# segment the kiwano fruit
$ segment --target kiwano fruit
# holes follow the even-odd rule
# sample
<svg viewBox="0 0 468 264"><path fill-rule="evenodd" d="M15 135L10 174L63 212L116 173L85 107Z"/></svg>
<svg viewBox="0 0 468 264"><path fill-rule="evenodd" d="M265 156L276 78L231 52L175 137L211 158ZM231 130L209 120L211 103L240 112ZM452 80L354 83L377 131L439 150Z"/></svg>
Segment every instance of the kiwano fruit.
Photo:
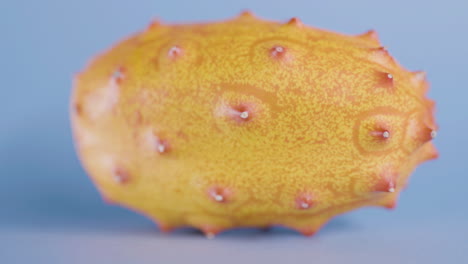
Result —
<svg viewBox="0 0 468 264"><path fill-rule="evenodd" d="M100 55L82 72L77 75L71 101L71 116L76 148L83 164L105 200L136 210L153 219L163 231L185 226L198 228L210 237L224 230L239 227L266 227L278 225L292 228L306 235L312 235L334 216L364 206L380 206L394 209L399 192L406 186L409 176L419 163L438 157L432 141L438 129L434 119L434 102L425 97L428 87L424 72L410 72L401 67L380 43L374 30L354 37L305 26L297 17L283 23L260 20L247 11L234 19L211 23L165 25L155 21L142 32L132 36Z"/></svg>

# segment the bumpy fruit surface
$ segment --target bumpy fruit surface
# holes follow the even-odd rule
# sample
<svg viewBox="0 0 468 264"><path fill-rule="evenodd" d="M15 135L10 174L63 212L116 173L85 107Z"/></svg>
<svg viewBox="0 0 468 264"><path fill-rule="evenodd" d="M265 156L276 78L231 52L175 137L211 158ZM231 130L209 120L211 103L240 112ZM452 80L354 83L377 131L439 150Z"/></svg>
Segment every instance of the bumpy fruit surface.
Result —
<svg viewBox="0 0 468 264"><path fill-rule="evenodd" d="M198 228L210 237L223 230L238 227L265 227L277 225L289 227L310 236L333 216L364 206L379 206L393 208L399 193L406 185L409 176L419 163L436 158L437 152L431 141L437 129L433 116L434 102L425 97L428 87L424 72L410 72L402 68L381 45L374 30L354 37L321 30L304 25L296 17L285 23L263 21L246 12L234 19L217 23L166 25L154 22L146 30L127 39L95 59L84 72L78 74L72 96L72 122L77 149L84 166L106 200L134 209L154 219L163 231L187 225Z"/></svg>

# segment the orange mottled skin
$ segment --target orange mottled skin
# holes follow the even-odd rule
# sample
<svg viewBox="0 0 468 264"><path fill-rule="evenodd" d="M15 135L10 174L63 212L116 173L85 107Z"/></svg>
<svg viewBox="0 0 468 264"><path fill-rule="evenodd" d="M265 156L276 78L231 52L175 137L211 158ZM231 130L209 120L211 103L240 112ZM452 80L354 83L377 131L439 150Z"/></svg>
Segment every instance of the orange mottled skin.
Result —
<svg viewBox="0 0 468 264"><path fill-rule="evenodd" d="M83 164L105 199L141 212L155 220L164 231L187 225L199 228L210 237L223 230L240 226L257 227L281 225L290 227L310 236L333 216L364 206L381 206L393 208L399 193L405 186L409 176L419 163L437 157L437 152L431 142L437 128L433 116L434 102L425 97L428 87L424 73L406 71L381 46L374 30L355 37L321 30L304 25L297 19L282 23L259 20L247 12L234 19L217 23L169 25L154 23L146 30L129 38L98 57L77 77L72 97L72 123L78 152Z"/></svg>

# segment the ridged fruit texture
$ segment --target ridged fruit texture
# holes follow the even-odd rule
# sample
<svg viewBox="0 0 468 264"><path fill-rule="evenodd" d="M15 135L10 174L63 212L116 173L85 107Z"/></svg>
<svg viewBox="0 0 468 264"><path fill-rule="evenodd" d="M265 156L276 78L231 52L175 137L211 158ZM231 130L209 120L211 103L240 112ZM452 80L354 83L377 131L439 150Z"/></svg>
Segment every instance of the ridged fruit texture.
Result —
<svg viewBox="0 0 468 264"><path fill-rule="evenodd" d="M237 227L265 227L278 225L292 228L310 236L334 216L364 206L394 207L399 193L405 187L409 176L418 164L437 157L437 152L431 141L435 136L437 128L433 115L435 103L425 97L428 87L424 72L411 72L402 68L381 45L374 30L354 37L322 30L304 25L296 17L285 23L266 21L245 12L233 19L214 23L165 25L154 21L146 30L125 40L99 56L76 78L71 107L72 122L77 149L84 166L106 200L138 211L155 220L163 231L184 226L197 227L210 237L224 230Z"/></svg>

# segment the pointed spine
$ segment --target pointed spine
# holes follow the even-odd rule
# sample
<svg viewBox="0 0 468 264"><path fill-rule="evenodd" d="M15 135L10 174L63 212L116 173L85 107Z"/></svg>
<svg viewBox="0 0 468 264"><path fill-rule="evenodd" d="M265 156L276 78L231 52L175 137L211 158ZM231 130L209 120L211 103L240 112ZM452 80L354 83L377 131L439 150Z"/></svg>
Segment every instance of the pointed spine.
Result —
<svg viewBox="0 0 468 264"><path fill-rule="evenodd" d="M377 75L377 87L382 87L392 92L395 90L394 79L394 75L388 72L378 72Z"/></svg>
<svg viewBox="0 0 468 264"><path fill-rule="evenodd" d="M231 189L219 186L214 186L210 188L209 188L207 192L208 196L215 202L220 203L227 203L231 201L233 193L232 193Z"/></svg>
<svg viewBox="0 0 468 264"><path fill-rule="evenodd" d="M439 156L439 154L437 150L433 144L431 143L427 143L429 144L426 144L418 151L416 155L418 155L417 162L420 163L431 160L437 159Z"/></svg>
<svg viewBox="0 0 468 264"><path fill-rule="evenodd" d="M121 166L117 166L113 169L112 174L112 176L115 182L119 184L126 184L129 182L130 178L130 173L126 169Z"/></svg>
<svg viewBox="0 0 468 264"><path fill-rule="evenodd" d="M379 36L378 38L378 33L374 30L369 30L364 33L360 34L356 36L358 38L369 42L376 45L380 45Z"/></svg>
<svg viewBox="0 0 468 264"><path fill-rule="evenodd" d="M396 191L397 187L398 173L389 168L385 168L379 176L380 177L375 185L373 189L374 192L387 192L392 193Z"/></svg>
<svg viewBox="0 0 468 264"><path fill-rule="evenodd" d="M247 10L243 10L237 17L239 19L251 19L255 17L255 16L252 11Z"/></svg>
<svg viewBox="0 0 468 264"><path fill-rule="evenodd" d="M370 54L368 55L368 59L378 64L387 68L391 68L395 63L395 61L394 60L385 47L379 47L377 48L371 48L370 50Z"/></svg>
<svg viewBox="0 0 468 264"><path fill-rule="evenodd" d="M303 23L302 22L299 18L295 17L291 18L287 23L286 21L286 25L291 26L293 26L299 28L303 27Z"/></svg>
<svg viewBox="0 0 468 264"><path fill-rule="evenodd" d="M417 92L421 95L425 95L427 92L429 88L429 85L427 80L427 76L426 72L422 71L414 71L416 72L412 72L411 82Z"/></svg>
<svg viewBox="0 0 468 264"><path fill-rule="evenodd" d="M295 201L296 207L296 209L301 210L306 210L310 209L315 206L315 201L314 196L308 193L303 193L298 195Z"/></svg>
<svg viewBox="0 0 468 264"><path fill-rule="evenodd" d="M383 207L387 209L392 210L396 208L397 204L397 203L396 199L393 199L389 201L384 204Z"/></svg>
<svg viewBox="0 0 468 264"><path fill-rule="evenodd" d="M302 235L306 237L310 237L314 236L317 232L317 230L304 228L305 229L299 229L298 232L302 234Z"/></svg>
<svg viewBox="0 0 468 264"><path fill-rule="evenodd" d="M165 223L159 222L157 222L158 227L161 233L168 233L173 232L176 228Z"/></svg>
<svg viewBox="0 0 468 264"><path fill-rule="evenodd" d="M207 225L205 226L200 227L200 229L203 233L207 239L214 239L215 237L216 236L223 231L223 229L215 227L216 226Z"/></svg>
<svg viewBox="0 0 468 264"><path fill-rule="evenodd" d="M159 19L155 19L151 21L147 28L147 31L151 31L156 29L160 27L162 24L162 23Z"/></svg>

